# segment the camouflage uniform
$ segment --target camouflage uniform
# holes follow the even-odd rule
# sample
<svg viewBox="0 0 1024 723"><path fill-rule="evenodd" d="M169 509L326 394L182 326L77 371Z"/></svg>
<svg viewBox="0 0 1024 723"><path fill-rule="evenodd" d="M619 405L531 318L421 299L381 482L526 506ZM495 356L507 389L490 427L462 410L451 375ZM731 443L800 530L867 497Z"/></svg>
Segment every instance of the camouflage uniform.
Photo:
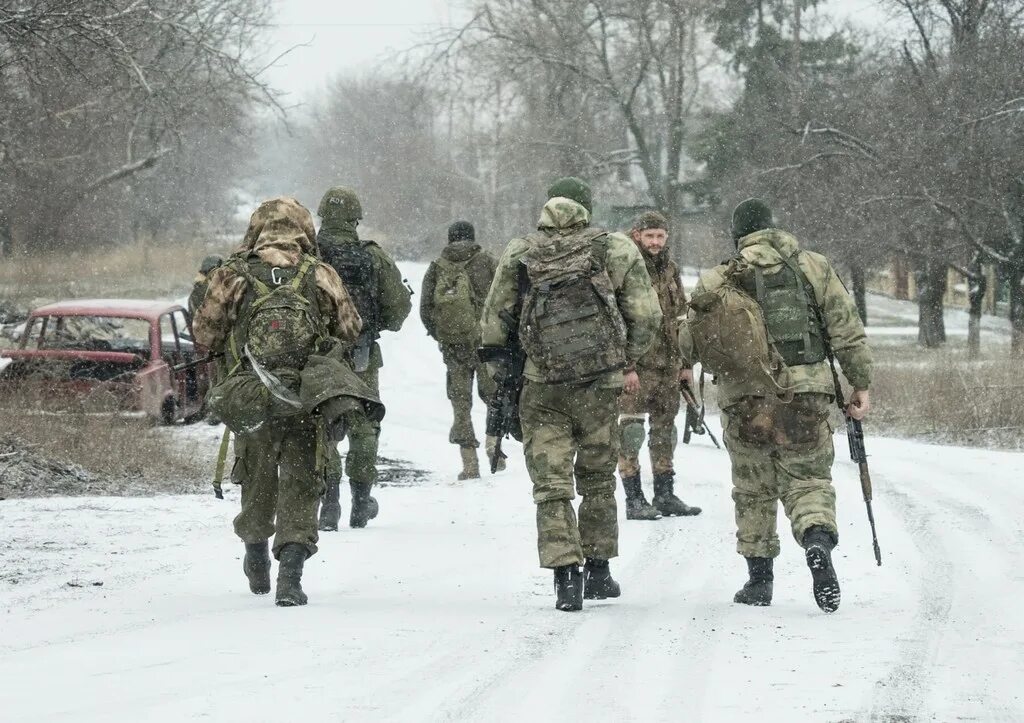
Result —
<svg viewBox="0 0 1024 723"><path fill-rule="evenodd" d="M685 295L678 267L669 257L668 247L655 257L641 250L662 310L663 320L650 350L637 361L635 368L640 379L641 389L635 394L623 394L619 403L622 450L618 464L619 474L624 478L640 474L639 453L644 437L644 418L649 414L650 422L649 448L653 471L656 476L674 473L673 457L677 438L675 420L680 408L679 376L682 366L677 340L677 327L686 310Z"/></svg>
<svg viewBox="0 0 1024 723"><path fill-rule="evenodd" d="M835 512L835 494L830 481L834 453L829 411L836 391L828 361L816 363L789 367L785 385L795 392L791 403L757 394L745 382L719 380L719 404L722 409L726 443L732 463L733 491L737 529L737 551L746 558L775 558L781 550L776 528L777 504L781 498L796 541L801 545L809 528L820 527L830 536L834 545L838 540ZM801 250L796 260L811 286L837 359L847 379L856 390L868 390L871 380L872 359L863 326L852 299L825 256ZM748 263L768 269L777 269L800 248L795 238L786 232L770 228L741 237L738 242L739 253ZM693 296L724 283L725 264L703 274ZM680 328L680 345L685 361L695 361L692 342L685 324Z"/></svg>
<svg viewBox="0 0 1024 723"><path fill-rule="evenodd" d="M360 240L357 229L362 212L353 192L342 187L328 191L318 210L322 224L316 240L321 249L334 244L360 244L365 246L372 255L379 286L377 299L381 331L399 331L411 310L411 296L394 261L380 246L373 242ZM349 449L346 461L350 482L372 486L377 476L376 465L380 431L380 424L354 414L349 425ZM358 375L375 393L379 394L379 371L384 362L379 344L374 342L370 351L369 367ZM343 473L340 455L334 453L328 471L329 479L340 479ZM345 201L355 201L352 209L345 203L334 205L328 202L335 194Z"/></svg>
<svg viewBox="0 0 1024 723"><path fill-rule="evenodd" d="M278 557L285 546L293 543L303 546L308 557L317 551L316 505L323 486L322 474L317 469L317 432L312 418L299 415L291 421L236 438L236 464L232 479L242 484L242 509L234 522L235 532L247 545L263 543L274 533L273 553ZM310 213L293 199L275 199L262 204L253 215L240 252L255 251L263 261L274 266L293 267L300 263L304 254L315 254L315 236ZM229 266L223 266L210 273L209 287L192 321L196 341L215 351L224 351L247 291L248 281ZM349 343L355 340L361 327L361 320L337 274L332 268L321 263L314 270L320 311L327 323L327 331L333 337Z"/></svg>
<svg viewBox="0 0 1024 723"><path fill-rule="evenodd" d="M541 567L556 568L583 563L585 557L606 560L618 555L618 538L614 475L618 444L616 400L624 382L622 372L611 372L585 384L546 384L533 361L528 358L520 407L527 467L534 485L534 500L537 506L538 548ZM662 315L645 266L633 242L619 233L609 234L604 263L627 327L627 360L634 364L651 344ZM517 303L520 260L530 244L523 238L511 240L498 264L497 272L482 313L482 342L484 346L504 346L509 332L499 313L514 313ZM582 204L563 197L554 197L545 205L538 229L552 235L588 225L590 213ZM573 487L582 497L578 521L571 502L575 495Z"/></svg>
<svg viewBox="0 0 1024 723"><path fill-rule="evenodd" d="M454 420L449 435L449 442L464 448L477 448L479 443L474 430L471 416L473 380L475 375L479 397L486 403L494 393L496 386L477 357L478 342L465 346L439 343L447 373L446 377L447 395L452 404ZM493 257L473 241L462 240L449 243L441 254L442 258L454 263L465 263L475 299L482 301L486 298L495 273L496 262ZM433 262L427 269L421 291L420 316L428 335L436 339L434 297L438 272L437 263Z"/></svg>

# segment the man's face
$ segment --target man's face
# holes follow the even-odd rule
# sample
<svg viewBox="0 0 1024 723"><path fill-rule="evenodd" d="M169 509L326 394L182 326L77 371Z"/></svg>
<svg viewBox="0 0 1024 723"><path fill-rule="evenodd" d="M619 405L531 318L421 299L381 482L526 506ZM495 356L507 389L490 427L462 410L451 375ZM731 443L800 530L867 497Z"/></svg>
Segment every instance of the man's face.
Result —
<svg viewBox="0 0 1024 723"><path fill-rule="evenodd" d="M667 230L655 228L639 231L633 231L633 237L634 241L638 242L645 251L652 256L657 255L665 248L668 238Z"/></svg>

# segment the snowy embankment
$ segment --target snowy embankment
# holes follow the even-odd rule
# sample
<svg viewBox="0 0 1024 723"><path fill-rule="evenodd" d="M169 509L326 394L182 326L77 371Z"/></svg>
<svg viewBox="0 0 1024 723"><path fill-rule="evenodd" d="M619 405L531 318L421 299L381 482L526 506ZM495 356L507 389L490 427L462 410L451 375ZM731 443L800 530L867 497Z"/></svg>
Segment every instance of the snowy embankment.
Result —
<svg viewBox="0 0 1024 723"><path fill-rule="evenodd" d="M590 604L575 616L553 610L550 573L536 568L534 509L519 447L511 443L509 471L477 482L454 483L459 454L446 441L450 419L440 355L413 318L404 331L385 340L384 398L389 407L381 453L430 472L423 484L380 489L382 514L368 529L325 534L303 580L311 601L307 608L276 609L271 598L250 596L240 570L241 546L229 529L238 495L232 488L225 502L207 496L0 501L0 718L13 721L104 720L568 720L779 721L1024 719L1018 678L1024 667L1024 624L1013 605L1024 593L1021 552L1024 456L869 438L884 566L875 568L857 475L838 436L836 473L841 541L835 557L844 592L841 611L828 617L815 608L801 554L788 536L776 568L775 603L768 609L746 609L730 602L746 571L734 548L728 458L702 437L677 451L681 497L705 509L700 518L621 523L621 557L612 564L625 592L620 600ZM187 433L214 441L218 431L197 425ZM424 267L406 267L415 289Z"/></svg>

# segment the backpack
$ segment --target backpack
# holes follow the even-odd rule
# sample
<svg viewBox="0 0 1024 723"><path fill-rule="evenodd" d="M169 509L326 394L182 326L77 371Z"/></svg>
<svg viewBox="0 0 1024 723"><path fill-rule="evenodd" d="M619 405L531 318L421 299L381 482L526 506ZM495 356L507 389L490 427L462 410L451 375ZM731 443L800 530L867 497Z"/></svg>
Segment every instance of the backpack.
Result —
<svg viewBox="0 0 1024 723"><path fill-rule="evenodd" d="M442 258L435 263L438 273L433 298L435 337L441 344L462 345L473 345L479 340L479 314L472 284L468 271L468 266L475 256L463 262L455 262Z"/></svg>
<svg viewBox="0 0 1024 723"><path fill-rule="evenodd" d="M608 233L600 229L586 228L568 235L549 235L540 231L526 237L530 247L521 260L527 279L520 320L520 339L524 350L546 382L556 384L585 382L626 366L626 326L617 304L613 287L603 263Z"/></svg>
<svg viewBox="0 0 1024 723"><path fill-rule="evenodd" d="M255 254L233 258L227 265L246 280L247 286L234 327L228 339L231 371L211 389L206 402L232 432L238 433L253 432L269 420L298 414L304 410L298 395L302 371L328 333L317 305L317 291L314 270L318 261L312 256L305 256L301 264L295 267L280 267L269 265Z"/></svg>
<svg viewBox="0 0 1024 723"><path fill-rule="evenodd" d="M340 242L318 243L322 259L337 271L363 322L361 337L367 337L371 343L380 337L381 325L381 316L379 289L379 276L373 253L368 248L374 244L373 240L354 242Z"/></svg>

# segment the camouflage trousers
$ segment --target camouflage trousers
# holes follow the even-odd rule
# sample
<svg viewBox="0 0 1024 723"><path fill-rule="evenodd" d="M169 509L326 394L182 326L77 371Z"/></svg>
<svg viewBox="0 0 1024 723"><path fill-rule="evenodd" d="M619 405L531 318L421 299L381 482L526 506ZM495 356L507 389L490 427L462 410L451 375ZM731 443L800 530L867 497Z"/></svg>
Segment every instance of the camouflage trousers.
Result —
<svg viewBox="0 0 1024 723"><path fill-rule="evenodd" d="M822 394L797 394L790 404L782 404L776 400L748 397L722 412L726 444L731 459L738 553L746 557L774 558L780 554L780 543L777 531L777 503L781 500L795 539L800 544L806 531L813 526L821 526L829 530L838 540L835 513L835 493L831 481L831 469L834 459L832 428L829 422L832 397Z"/></svg>
<svg viewBox="0 0 1024 723"><path fill-rule="evenodd" d="M493 396L496 387L485 367L477 358L475 347L451 346L445 345L440 348L447 371L446 376L447 396L453 407L453 422L449 436L449 442L458 446L478 448L479 444L471 418L473 382L476 377L478 395L485 404Z"/></svg>
<svg viewBox="0 0 1024 723"><path fill-rule="evenodd" d="M345 415L347 430L348 451L344 466L337 445L330 445L326 474L328 479L332 481L342 479L346 466L350 481L358 483L374 483L377 477L377 460L381 423L372 421L362 411L353 411ZM379 354L371 356L371 364L366 371L356 375L379 396L379 370L381 366Z"/></svg>
<svg viewBox="0 0 1024 723"><path fill-rule="evenodd" d="M533 485L533 495L537 510L538 549L541 567L551 568L584 562L584 558L609 559L618 555L618 532L614 474L618 443L616 428L617 389L598 388L597 383L577 385L552 385L527 380L524 386L520 407L526 463ZM581 497L578 522L572 502L577 491Z"/></svg>
<svg viewBox="0 0 1024 723"><path fill-rule="evenodd" d="M284 544L297 543L306 547L311 556L317 552L317 508L324 486L323 474L317 470L319 429L312 421L278 422L251 434L239 435L235 440L235 465L231 479L241 485L241 510L234 520L234 532L246 543L261 543L274 535L273 550L276 557Z"/></svg>
<svg viewBox="0 0 1024 723"><path fill-rule="evenodd" d="M619 399L619 417L620 453L618 459L618 472L623 478L640 474L639 454L645 439L644 420L649 416L650 433L648 443L653 473L657 475L674 472L673 459L678 437L675 421L680 409L679 368L662 369L637 369L640 380L640 390L634 394L623 393Z"/></svg>

